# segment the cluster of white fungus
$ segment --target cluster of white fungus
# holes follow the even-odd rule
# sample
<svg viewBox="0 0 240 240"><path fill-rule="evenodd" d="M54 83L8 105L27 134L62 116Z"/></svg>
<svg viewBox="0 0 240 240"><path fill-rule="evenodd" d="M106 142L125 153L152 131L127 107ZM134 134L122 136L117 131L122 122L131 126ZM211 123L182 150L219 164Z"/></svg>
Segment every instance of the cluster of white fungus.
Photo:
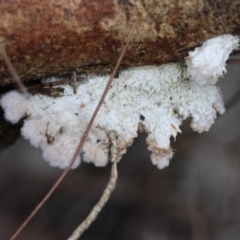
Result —
<svg viewBox="0 0 240 240"><path fill-rule="evenodd" d="M223 101L219 90L213 83L226 71L225 63L231 51L238 46L239 38L229 35L223 35L207 41L200 47L189 53L189 57L186 59L187 67L183 63L168 64L157 67L151 66L136 68L131 68L120 73L119 77L114 80L105 100L97 116L81 152L74 163L73 168L77 167L82 159L87 162L92 162L97 166L105 166L109 160L118 162L141 130L148 133L147 142L151 155L152 162L160 168L167 167L173 154L170 144L170 137L176 138L177 133L181 132L179 128L183 120L189 117L192 118L191 127L198 132L207 131L214 122L217 113L224 113ZM25 116L24 124L21 131L22 135L33 145L42 149L44 158L53 166L64 168L68 166L75 150L101 97L110 76L93 76L86 81L78 84L77 94L73 94L73 88L69 85L60 85L64 90L63 96L55 98L39 94L27 96L16 91L11 91L3 96L0 103L5 112L5 118L14 124ZM48 79L44 82L52 82L54 79Z"/></svg>
<svg viewBox="0 0 240 240"><path fill-rule="evenodd" d="M226 71L226 61L228 58L230 53L235 49L239 48L239 37L228 34L225 34L208 40L203 43L201 47L195 48L195 50L190 52L188 58L187 56L186 61L188 68L188 74L191 80L198 82L200 84L214 84L217 82L218 78L222 76Z"/></svg>
<svg viewBox="0 0 240 240"><path fill-rule="evenodd" d="M144 131L148 133L147 142L151 155L151 161L160 168L167 167L173 154L170 144L171 136L175 138L178 132L181 132L179 127L184 119L191 117L193 130L200 132L208 130L215 120L218 111L221 115L224 111L222 98L218 88L212 84L203 86L187 79L186 67L182 64L168 64L157 67L149 66L138 68L131 68L120 73L119 77L115 79L97 116L82 150L75 162L73 168L79 165L81 158L87 162L92 162L97 166L105 166L109 160L119 160L126 151L127 147L131 145L134 139L138 135L138 131ZM53 166L64 168L68 166L75 150L106 86L109 76L96 76L78 85L77 94L73 94L73 88L69 85L61 85L64 90L64 96L56 98L38 94L26 96L16 91L12 91L4 95L1 99L1 105L5 112L5 118L14 124L25 116L24 124L21 131L22 135L33 145L42 149L44 158Z"/></svg>

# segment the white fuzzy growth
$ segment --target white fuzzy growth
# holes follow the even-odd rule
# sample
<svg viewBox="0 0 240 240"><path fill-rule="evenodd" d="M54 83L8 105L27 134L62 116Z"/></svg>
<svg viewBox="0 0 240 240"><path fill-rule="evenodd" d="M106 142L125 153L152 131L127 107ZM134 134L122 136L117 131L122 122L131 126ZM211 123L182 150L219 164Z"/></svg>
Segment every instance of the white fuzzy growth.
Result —
<svg viewBox="0 0 240 240"><path fill-rule="evenodd" d="M61 80L62 78L57 77L59 78L53 77L49 77L51 78L45 78L40 81L43 83L51 83Z"/></svg>
<svg viewBox="0 0 240 240"><path fill-rule="evenodd" d="M12 91L11 91L3 97L1 101L1 105L4 111L5 117L8 120L14 124L16 123L22 118L26 115L27 111L27 104L28 100L26 96L18 92ZM9 106L13 106L12 109L9 109Z"/></svg>
<svg viewBox="0 0 240 240"><path fill-rule="evenodd" d="M186 58L186 62L188 67L188 74L191 79L203 85L206 84L214 84L217 82L218 78L222 76L226 71L226 61L233 50L238 48L239 44L239 39L237 36L233 36L229 34L221 35L217 37L208 40L203 43L201 47L197 47L194 51L189 52L189 57Z"/></svg>
<svg viewBox="0 0 240 240"><path fill-rule="evenodd" d="M208 130L216 117L217 112L224 113L224 108L222 98L217 87L213 85L201 86L191 81L187 81L186 68L180 64L168 64L157 67L149 66L138 68L132 68L121 72L120 77L115 79L99 112L81 153L75 163L74 168L80 163L80 156L85 161L94 163L98 166L106 166L110 155L111 160L119 160L138 134L138 129L146 131L148 135L147 142L149 148L152 152L151 156L152 162L160 168L166 167L173 154L170 145L170 136L175 137L180 131L179 127L184 119L192 116L192 126L194 130L200 132ZM44 158L54 166L65 168L69 165L70 160L97 105L110 76L99 77L97 76L84 83L79 84L76 95L73 94L73 89L68 85L63 85L65 95L56 99L41 95L31 96L27 99L16 91L11 92L2 97L1 104L4 108L6 118L12 122L16 122L22 117L27 115L22 131L22 135L29 140L33 145L42 149Z"/></svg>

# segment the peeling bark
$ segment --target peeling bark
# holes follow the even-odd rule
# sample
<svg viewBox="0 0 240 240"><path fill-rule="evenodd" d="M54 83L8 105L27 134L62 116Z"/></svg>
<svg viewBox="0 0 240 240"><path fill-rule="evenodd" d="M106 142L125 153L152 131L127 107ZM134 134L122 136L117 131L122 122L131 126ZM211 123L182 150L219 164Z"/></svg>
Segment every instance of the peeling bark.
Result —
<svg viewBox="0 0 240 240"><path fill-rule="evenodd" d="M187 52L209 38L223 33L240 34L240 0L145 0L61 0L57 1L53 0L44 1L40 0L18 0L14 1L2 0L0 4L0 41L5 46L9 56L22 80L32 80L55 75L72 74L73 71L80 72L111 72L125 41L130 40L130 45L122 64L122 68L153 64L158 64L181 60L186 56ZM5 85L12 81L2 59L0 59L0 84Z"/></svg>

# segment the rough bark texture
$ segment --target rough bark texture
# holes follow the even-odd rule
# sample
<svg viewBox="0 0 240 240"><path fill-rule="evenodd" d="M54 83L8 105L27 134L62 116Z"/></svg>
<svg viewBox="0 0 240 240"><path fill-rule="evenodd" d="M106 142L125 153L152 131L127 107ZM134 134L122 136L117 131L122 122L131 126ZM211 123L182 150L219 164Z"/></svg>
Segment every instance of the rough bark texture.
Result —
<svg viewBox="0 0 240 240"><path fill-rule="evenodd" d="M43 0L18 0L14 1L2 0L0 4L0 42L3 43L18 73L23 80L39 79L47 76L69 74L73 71L82 72L94 71L101 72L107 72L111 71L124 44L127 39L131 41L129 49L123 61L122 67L158 64L179 60L186 56L188 51L208 38L225 33L240 34L240 0L128 0ZM2 59L0 59L0 84L4 85L12 81Z"/></svg>

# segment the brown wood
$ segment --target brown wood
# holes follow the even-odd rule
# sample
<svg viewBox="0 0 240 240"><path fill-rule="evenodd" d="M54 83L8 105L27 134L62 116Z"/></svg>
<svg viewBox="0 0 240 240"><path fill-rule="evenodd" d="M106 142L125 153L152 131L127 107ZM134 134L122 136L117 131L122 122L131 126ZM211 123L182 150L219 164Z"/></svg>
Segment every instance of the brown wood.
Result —
<svg viewBox="0 0 240 240"><path fill-rule="evenodd" d="M127 39L130 40L130 45L122 64L122 67L158 64L181 60L186 56L187 52L209 38L223 33L240 34L240 0L106 0L14 0L0 0L0 41L5 47L10 58L22 80L32 80L55 75L70 74L74 71L79 72L111 72L121 50ZM3 60L0 58L0 84L5 85L12 81Z"/></svg>

